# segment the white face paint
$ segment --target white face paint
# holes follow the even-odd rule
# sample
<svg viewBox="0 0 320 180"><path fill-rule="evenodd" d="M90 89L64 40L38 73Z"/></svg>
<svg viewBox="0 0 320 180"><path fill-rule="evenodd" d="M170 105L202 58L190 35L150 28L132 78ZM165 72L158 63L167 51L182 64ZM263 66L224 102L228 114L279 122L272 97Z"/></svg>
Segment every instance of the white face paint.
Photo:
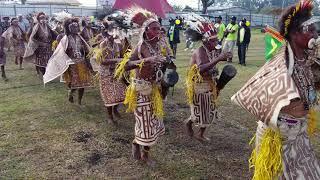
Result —
<svg viewBox="0 0 320 180"><path fill-rule="evenodd" d="M222 46L218 44L219 45L215 46L216 51L217 50L222 49Z"/></svg>
<svg viewBox="0 0 320 180"><path fill-rule="evenodd" d="M310 39L308 43L308 47L309 49L313 49L315 45L316 41L317 40L313 38L311 39Z"/></svg>
<svg viewBox="0 0 320 180"><path fill-rule="evenodd" d="M44 19L41 19L39 22L42 24L46 24L48 22Z"/></svg>
<svg viewBox="0 0 320 180"><path fill-rule="evenodd" d="M121 40L118 38L113 40L115 41L113 42L120 44L121 44Z"/></svg>
<svg viewBox="0 0 320 180"><path fill-rule="evenodd" d="M308 47L309 49L307 51L309 58L307 59L310 59L309 63L311 63L311 64L315 62L319 64L320 66L319 58L320 60L320 38L314 39L316 38L311 38L313 39L310 39L308 43Z"/></svg>

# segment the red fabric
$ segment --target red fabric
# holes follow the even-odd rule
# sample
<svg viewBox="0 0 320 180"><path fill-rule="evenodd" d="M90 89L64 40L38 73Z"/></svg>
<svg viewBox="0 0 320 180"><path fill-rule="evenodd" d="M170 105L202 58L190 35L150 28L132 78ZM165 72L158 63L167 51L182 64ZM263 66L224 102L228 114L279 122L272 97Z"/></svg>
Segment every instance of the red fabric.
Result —
<svg viewBox="0 0 320 180"><path fill-rule="evenodd" d="M174 12L173 8L171 7L167 1L168 0L116 0L115 5L114 3L113 9L126 9L136 5L137 6L138 6L154 13L160 17L164 18L166 13L170 12Z"/></svg>

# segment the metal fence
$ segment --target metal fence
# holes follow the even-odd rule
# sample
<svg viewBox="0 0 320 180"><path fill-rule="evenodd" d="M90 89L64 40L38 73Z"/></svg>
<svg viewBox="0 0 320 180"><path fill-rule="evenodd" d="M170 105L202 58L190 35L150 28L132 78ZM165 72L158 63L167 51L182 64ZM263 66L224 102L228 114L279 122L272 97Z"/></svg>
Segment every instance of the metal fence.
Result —
<svg viewBox="0 0 320 180"><path fill-rule="evenodd" d="M53 13L59 12L65 9L71 13L76 16L90 16L95 15L98 10L102 10L102 7L77 7L73 6L53 5L0 5L0 16L16 16L19 14L26 15L31 13L38 12L42 11L51 16L53 15ZM245 18L251 22L251 26L256 27L263 26L267 24L276 27L277 25L277 21L278 17L270 15L258 14L253 14L249 12L247 13L212 13L206 16L212 19L215 17L221 16L223 18L223 22L227 24L232 16L236 16L238 20ZM168 26L169 24L168 19L171 17L181 16L188 13L185 12L179 12L175 13L167 14L167 18L163 20L163 25Z"/></svg>
<svg viewBox="0 0 320 180"><path fill-rule="evenodd" d="M97 10L102 10L102 7L77 7L73 6L53 5L0 5L0 16L17 16L18 14L25 15L36 12L44 12L52 17L53 13L60 12L66 9L70 13L71 13L76 16L91 16L96 14Z"/></svg>
<svg viewBox="0 0 320 180"><path fill-rule="evenodd" d="M223 20L224 23L227 24L229 23L231 17L233 16L237 17L238 22L239 21L243 18L245 18L249 21L250 21L252 27L259 27L264 26L267 24L274 27L277 27L278 19L278 17L277 16L261 14L253 14L249 12L247 13L213 13L206 15L202 15L214 20L215 17L221 16ZM177 16L182 16L188 13L181 12L174 14L168 14L168 18L163 21L164 26L169 25L168 19L171 17L171 18L175 18Z"/></svg>

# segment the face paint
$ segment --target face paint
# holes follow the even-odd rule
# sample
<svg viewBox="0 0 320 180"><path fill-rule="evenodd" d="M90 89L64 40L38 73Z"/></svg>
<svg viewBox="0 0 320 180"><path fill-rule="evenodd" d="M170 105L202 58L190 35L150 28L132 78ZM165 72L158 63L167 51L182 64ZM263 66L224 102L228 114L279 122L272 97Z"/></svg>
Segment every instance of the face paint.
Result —
<svg viewBox="0 0 320 180"><path fill-rule="evenodd" d="M118 38L113 40L115 41L113 42L120 44L121 42L122 41Z"/></svg>
<svg viewBox="0 0 320 180"><path fill-rule="evenodd" d="M47 22L48 21L44 19L40 19L39 23L40 21L40 24L46 24Z"/></svg>
<svg viewBox="0 0 320 180"><path fill-rule="evenodd" d="M145 40L152 41L154 40L159 41L161 37L161 31L160 24L156 22L154 22L150 24L147 28L145 32L146 33L146 37L147 39Z"/></svg>
<svg viewBox="0 0 320 180"><path fill-rule="evenodd" d="M12 25L17 26L18 26L18 20L13 20L12 23Z"/></svg>
<svg viewBox="0 0 320 180"><path fill-rule="evenodd" d="M70 33L74 34L78 34L76 33L80 32L79 24L76 22L72 22L74 23L69 24L68 28L69 28Z"/></svg>

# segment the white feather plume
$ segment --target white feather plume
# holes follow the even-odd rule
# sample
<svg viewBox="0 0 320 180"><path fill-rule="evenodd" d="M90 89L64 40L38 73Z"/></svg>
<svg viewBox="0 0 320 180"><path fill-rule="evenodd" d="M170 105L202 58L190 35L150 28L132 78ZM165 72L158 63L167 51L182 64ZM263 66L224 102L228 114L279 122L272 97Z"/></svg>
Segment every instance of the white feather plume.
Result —
<svg viewBox="0 0 320 180"><path fill-rule="evenodd" d="M62 12L54 13L55 18L60 22L64 22L64 20L72 17L72 14L68 13L64 11L60 11Z"/></svg>

